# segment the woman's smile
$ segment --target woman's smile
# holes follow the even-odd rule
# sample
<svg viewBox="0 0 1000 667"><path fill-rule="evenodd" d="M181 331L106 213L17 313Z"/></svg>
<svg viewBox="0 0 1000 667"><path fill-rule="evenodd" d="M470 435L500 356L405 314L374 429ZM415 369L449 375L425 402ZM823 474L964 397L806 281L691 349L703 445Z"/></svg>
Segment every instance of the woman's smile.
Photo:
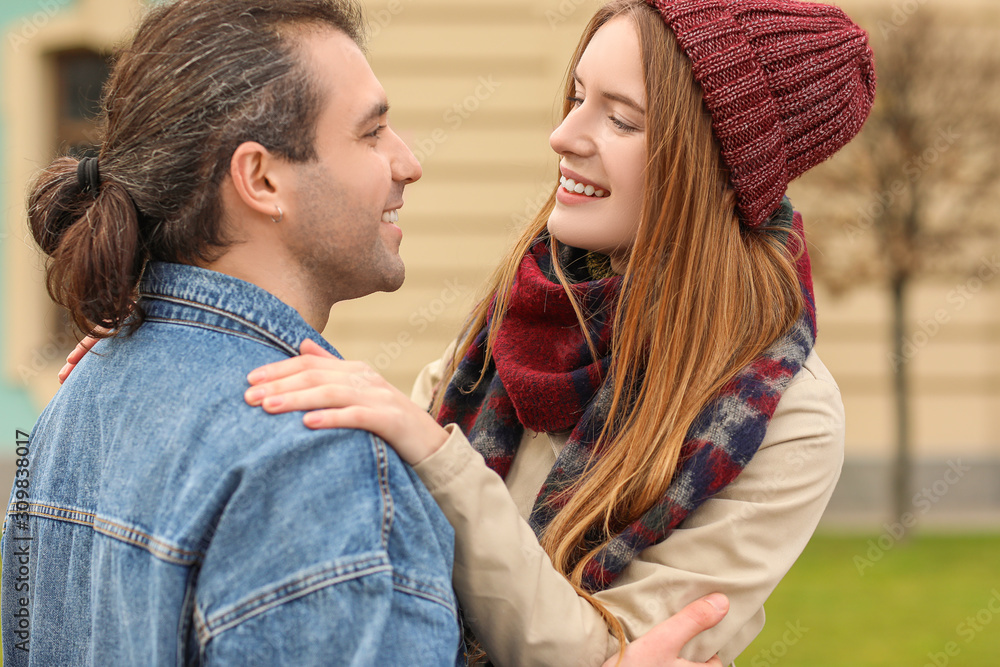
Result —
<svg viewBox="0 0 1000 667"><path fill-rule="evenodd" d="M608 255L620 269L626 264L640 221L645 182L646 138L643 130L622 128L643 128L645 120L645 83L638 34L634 23L628 17L620 16L600 27L573 69L573 86L568 113L550 137L550 145L560 157L560 183L556 193L557 204L548 219L547 229L558 241L567 245Z"/></svg>
<svg viewBox="0 0 1000 667"><path fill-rule="evenodd" d="M560 167L561 176L560 183L563 189L568 193L582 194L591 197L602 198L610 195L610 188L596 181L587 178L565 167Z"/></svg>

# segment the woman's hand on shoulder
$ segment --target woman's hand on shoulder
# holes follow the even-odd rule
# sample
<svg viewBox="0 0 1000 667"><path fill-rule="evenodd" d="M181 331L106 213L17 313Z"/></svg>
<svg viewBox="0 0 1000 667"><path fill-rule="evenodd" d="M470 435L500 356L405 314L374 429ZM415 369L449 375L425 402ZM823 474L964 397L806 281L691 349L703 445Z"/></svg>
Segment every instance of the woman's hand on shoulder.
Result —
<svg viewBox="0 0 1000 667"><path fill-rule="evenodd" d="M430 415L364 363L339 359L308 338L300 347L301 355L255 369L248 377L251 387L245 393L246 402L273 414L297 411L307 411L302 422L311 429L328 429L341 428L366 430L382 438L392 446L404 461L413 465L437 451L447 440L448 434Z"/></svg>
<svg viewBox="0 0 1000 667"><path fill-rule="evenodd" d="M68 357L67 362L59 372L58 377L60 384L64 383L65 381L76 366L93 347L100 340L92 335L89 335L81 341L78 344ZM101 331L107 333L102 328L95 331Z"/></svg>
<svg viewBox="0 0 1000 667"><path fill-rule="evenodd" d="M623 658L619 661L618 654L604 662L603 667L723 667L718 656L704 663L695 663L678 657L685 644L702 632L716 626L729 611L729 600L723 595L716 593L703 597L688 605L676 614L654 627L646 634L638 638L626 647Z"/></svg>

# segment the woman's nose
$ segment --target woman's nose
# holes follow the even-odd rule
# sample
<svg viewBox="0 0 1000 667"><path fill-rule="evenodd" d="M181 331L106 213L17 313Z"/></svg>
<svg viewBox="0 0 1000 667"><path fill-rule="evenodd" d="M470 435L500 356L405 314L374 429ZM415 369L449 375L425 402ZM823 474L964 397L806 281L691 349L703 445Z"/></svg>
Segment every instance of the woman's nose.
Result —
<svg viewBox="0 0 1000 667"><path fill-rule="evenodd" d="M555 129L550 136L550 146L558 154L563 155L572 154L585 157L593 153L596 144L589 128L589 121L585 108L581 106L572 110Z"/></svg>

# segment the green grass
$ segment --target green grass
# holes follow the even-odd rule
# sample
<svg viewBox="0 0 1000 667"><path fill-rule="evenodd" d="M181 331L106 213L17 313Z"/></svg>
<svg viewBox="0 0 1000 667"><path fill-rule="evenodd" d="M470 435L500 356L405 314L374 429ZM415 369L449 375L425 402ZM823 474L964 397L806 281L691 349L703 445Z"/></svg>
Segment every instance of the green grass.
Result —
<svg viewBox="0 0 1000 667"><path fill-rule="evenodd" d="M740 667L1000 667L1000 535L978 536L939 536L919 535L906 544L893 544L885 537L880 559L875 560L878 536L840 537L816 536L766 604L767 624L755 642L736 660Z"/></svg>
<svg viewBox="0 0 1000 667"><path fill-rule="evenodd" d="M896 544L885 535L879 548L879 536L849 537L816 536L765 605L767 621L761 634L736 661L739 667L997 667L1000 663L1000 535L935 536L919 534L906 543Z"/></svg>

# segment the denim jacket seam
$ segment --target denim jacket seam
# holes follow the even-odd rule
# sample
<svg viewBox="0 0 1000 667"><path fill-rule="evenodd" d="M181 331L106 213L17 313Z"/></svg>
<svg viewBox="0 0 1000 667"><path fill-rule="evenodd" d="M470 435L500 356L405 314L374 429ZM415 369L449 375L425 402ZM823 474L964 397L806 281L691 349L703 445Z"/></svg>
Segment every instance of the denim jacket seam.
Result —
<svg viewBox="0 0 1000 667"><path fill-rule="evenodd" d="M166 324L173 324L183 326L190 326L196 328L201 328L209 331L231 335L272 348L278 349L284 352L288 352L285 348L276 346L268 340L263 340L260 338L232 329L199 321L180 318L170 318L158 316L147 316L144 321Z"/></svg>
<svg viewBox="0 0 1000 667"><path fill-rule="evenodd" d="M394 589L407 594L416 596L439 604L445 607L457 618L458 611L453 598L453 593L430 583L412 578L395 571L393 575L393 583Z"/></svg>
<svg viewBox="0 0 1000 667"><path fill-rule="evenodd" d="M193 606L193 618L197 640L202 654L202 659L204 662L204 649L208 642L212 637L208 624L199 605L196 602Z"/></svg>
<svg viewBox="0 0 1000 667"><path fill-rule="evenodd" d="M251 598L234 604L207 616L199 608L196 618L199 642L204 646L210 641L224 632L241 624L249 619L328 587L385 572L393 572L386 552L366 554L363 558L347 563L340 563L306 575L299 574L253 594Z"/></svg>
<svg viewBox="0 0 1000 667"><path fill-rule="evenodd" d="M294 356L298 356L299 352L280 338L258 324L235 313L199 302L152 292L144 292L139 295L151 299L156 299L212 313L224 317L228 317L246 326L272 342L278 347Z"/></svg>
<svg viewBox="0 0 1000 667"><path fill-rule="evenodd" d="M156 558L176 564L189 566L201 560L204 556L203 552L187 550L165 540L154 536L143 530L131 525L76 508L38 502L34 502L29 505L28 515L90 527L94 531L123 543L142 548ZM116 533L112 528L119 529Z"/></svg>
<svg viewBox="0 0 1000 667"><path fill-rule="evenodd" d="M389 537L394 519L394 506L388 476L388 454L385 443L381 439L369 434L376 458L378 479L380 493L383 503L383 512L381 530L381 542L383 549L388 549Z"/></svg>
<svg viewBox="0 0 1000 667"><path fill-rule="evenodd" d="M177 633L177 667L182 667L186 664L189 642L189 634L193 623L197 629L196 617L197 609L195 602L195 584L197 580L198 568L193 566L188 570L182 607L179 617L179 623Z"/></svg>

